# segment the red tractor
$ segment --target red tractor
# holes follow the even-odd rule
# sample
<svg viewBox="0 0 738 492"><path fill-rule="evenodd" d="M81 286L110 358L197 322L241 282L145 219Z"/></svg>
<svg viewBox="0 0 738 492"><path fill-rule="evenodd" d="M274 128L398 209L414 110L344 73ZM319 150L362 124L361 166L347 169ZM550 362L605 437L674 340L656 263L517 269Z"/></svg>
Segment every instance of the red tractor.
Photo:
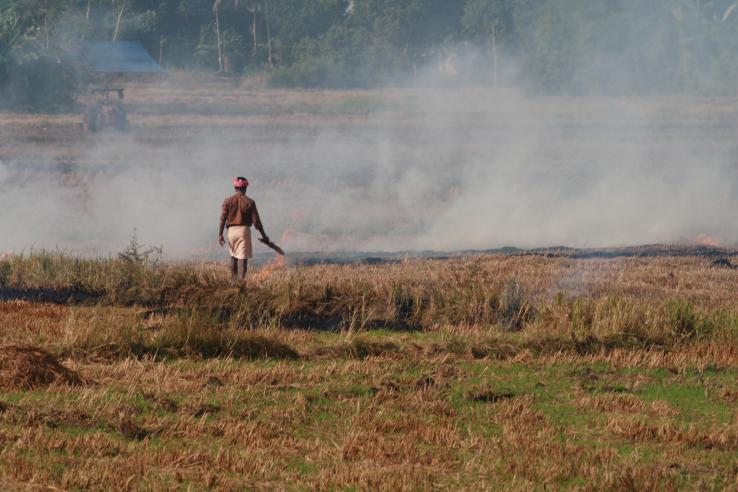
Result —
<svg viewBox="0 0 738 492"><path fill-rule="evenodd" d="M85 109L83 115L83 126L85 130L93 133L108 128L120 131L127 131L129 127L129 123L127 117L127 113L123 104L124 89L119 87L114 88L106 87L92 89L91 91L95 96L95 101L88 105ZM117 100L110 97L112 92L117 93Z"/></svg>

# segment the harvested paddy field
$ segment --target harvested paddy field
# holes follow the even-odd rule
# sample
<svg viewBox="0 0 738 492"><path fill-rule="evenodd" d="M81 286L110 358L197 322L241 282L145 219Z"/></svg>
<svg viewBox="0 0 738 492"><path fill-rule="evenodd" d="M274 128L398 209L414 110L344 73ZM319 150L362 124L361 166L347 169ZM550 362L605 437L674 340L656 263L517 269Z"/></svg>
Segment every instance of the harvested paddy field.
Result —
<svg viewBox="0 0 738 492"><path fill-rule="evenodd" d="M256 269L245 286L230 287L223 264L134 262L125 259L89 260L56 254L34 253L0 259L0 483L6 489L34 487L73 489L314 489L499 489L562 488L623 490L716 489L736 487L738 476L738 273L699 256L580 259L533 255L482 255L443 260L413 259L382 265L320 265Z"/></svg>
<svg viewBox="0 0 738 492"><path fill-rule="evenodd" d="M167 489L448 489L714 490L738 487L738 275L735 245L736 100L696 98L530 98L506 90L271 91L228 82L173 77L159 84L127 84L130 132L84 134L78 115L0 115L0 489ZM247 174L267 231L289 254L282 265L258 244L247 285L231 285L216 238L219 207L234 175ZM601 249L609 245L660 243L649 247Z"/></svg>

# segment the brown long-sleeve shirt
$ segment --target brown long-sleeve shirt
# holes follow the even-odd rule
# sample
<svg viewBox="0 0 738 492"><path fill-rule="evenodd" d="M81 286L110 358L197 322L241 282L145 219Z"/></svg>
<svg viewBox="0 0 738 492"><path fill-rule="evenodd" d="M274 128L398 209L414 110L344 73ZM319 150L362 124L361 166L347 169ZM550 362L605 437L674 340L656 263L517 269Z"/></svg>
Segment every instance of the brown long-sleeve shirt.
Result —
<svg viewBox="0 0 738 492"><path fill-rule="evenodd" d="M225 199L222 206L220 221L220 230L222 231L224 226L253 226L263 234L263 227L254 200L241 193L237 193Z"/></svg>

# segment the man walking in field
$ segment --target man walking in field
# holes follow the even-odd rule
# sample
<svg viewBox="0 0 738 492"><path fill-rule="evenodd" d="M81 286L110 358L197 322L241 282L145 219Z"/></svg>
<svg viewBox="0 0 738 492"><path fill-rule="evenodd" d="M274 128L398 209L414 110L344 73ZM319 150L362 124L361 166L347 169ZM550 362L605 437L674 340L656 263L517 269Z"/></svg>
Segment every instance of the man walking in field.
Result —
<svg viewBox="0 0 738 492"><path fill-rule="evenodd" d="M229 251L231 258L231 272L234 283L239 279L244 280L246 276L248 259L252 257L251 228L252 224L262 235L261 241L266 243L270 242L264 230L254 201L245 194L249 181L243 177L238 177L233 180L236 193L224 200L222 207L219 231L219 243L222 247L226 241L223 235L224 228L227 227L227 235Z"/></svg>

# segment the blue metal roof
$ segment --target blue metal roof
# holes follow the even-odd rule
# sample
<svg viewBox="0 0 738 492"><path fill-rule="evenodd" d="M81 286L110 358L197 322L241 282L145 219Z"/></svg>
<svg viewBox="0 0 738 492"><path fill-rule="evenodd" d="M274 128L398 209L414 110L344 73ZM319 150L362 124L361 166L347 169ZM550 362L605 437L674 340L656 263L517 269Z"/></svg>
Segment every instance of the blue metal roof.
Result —
<svg viewBox="0 0 738 492"><path fill-rule="evenodd" d="M115 42L84 42L81 47L81 56L92 72L107 73L165 73L164 69L153 59L139 42L131 41L117 41Z"/></svg>

